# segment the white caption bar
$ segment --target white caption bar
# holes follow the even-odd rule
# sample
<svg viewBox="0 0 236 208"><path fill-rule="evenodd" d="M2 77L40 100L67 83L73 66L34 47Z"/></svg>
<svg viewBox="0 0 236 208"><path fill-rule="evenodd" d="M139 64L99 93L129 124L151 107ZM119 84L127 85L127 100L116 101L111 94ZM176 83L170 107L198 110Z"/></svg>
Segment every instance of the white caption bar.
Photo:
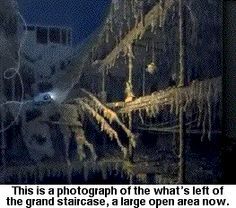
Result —
<svg viewBox="0 0 236 208"><path fill-rule="evenodd" d="M17 207L27 208L42 207L51 207L55 208L68 207L74 208L83 207L87 208L92 207L107 207L114 208L116 207L137 208L141 207L146 208L207 208L219 208L223 207L232 208L236 208L236 185L156 185L36 185L32 186L28 185L2 185L0 188L0 208Z"/></svg>

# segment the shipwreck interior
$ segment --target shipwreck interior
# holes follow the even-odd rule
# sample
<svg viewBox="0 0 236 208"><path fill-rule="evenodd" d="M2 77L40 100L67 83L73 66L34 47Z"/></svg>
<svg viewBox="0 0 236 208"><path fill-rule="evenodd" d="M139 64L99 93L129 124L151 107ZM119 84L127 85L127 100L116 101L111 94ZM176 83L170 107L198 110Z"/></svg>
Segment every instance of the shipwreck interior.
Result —
<svg viewBox="0 0 236 208"><path fill-rule="evenodd" d="M189 183L196 184L224 182L222 151L226 148L222 144L222 76L223 72L222 57L222 1L190 0L112 0L108 6L107 14L102 23L91 36L61 63L57 71L55 64L48 68L52 71L38 83L36 73L37 61L28 55L22 34L27 32L25 23L17 7L5 0L0 0L0 28L6 36L0 38L9 50L8 55L0 45L1 75L0 95L1 109L0 123L1 127L0 159L1 163L0 183L15 184L19 183L42 184L117 184L121 183L176 184Z"/></svg>

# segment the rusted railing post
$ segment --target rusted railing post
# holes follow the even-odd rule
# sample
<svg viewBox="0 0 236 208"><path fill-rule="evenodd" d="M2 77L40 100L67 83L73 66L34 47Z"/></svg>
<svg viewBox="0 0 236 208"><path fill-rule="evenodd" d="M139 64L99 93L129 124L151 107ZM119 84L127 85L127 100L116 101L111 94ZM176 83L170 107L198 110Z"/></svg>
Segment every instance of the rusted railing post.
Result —
<svg viewBox="0 0 236 208"><path fill-rule="evenodd" d="M184 184L185 182L186 165L185 154L185 135L186 137L185 128L185 119L184 106L183 108L184 103L181 102L180 104L179 115L179 170L178 183L180 184ZM185 85L185 76L184 57L184 51L183 32L183 14L182 9L183 5L182 4L182 0L179 0L179 80L178 87L184 87Z"/></svg>

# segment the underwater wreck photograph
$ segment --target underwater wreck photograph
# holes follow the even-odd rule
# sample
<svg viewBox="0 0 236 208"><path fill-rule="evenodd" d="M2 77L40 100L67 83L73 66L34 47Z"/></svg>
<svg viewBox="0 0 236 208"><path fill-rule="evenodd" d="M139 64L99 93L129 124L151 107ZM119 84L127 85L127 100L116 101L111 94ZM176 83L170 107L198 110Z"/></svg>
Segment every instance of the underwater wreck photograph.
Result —
<svg viewBox="0 0 236 208"><path fill-rule="evenodd" d="M222 55L222 45L223 9L221 0L47 0L0 0L0 166L0 184L215 184L224 182L224 173L222 155L222 77L223 72Z"/></svg>

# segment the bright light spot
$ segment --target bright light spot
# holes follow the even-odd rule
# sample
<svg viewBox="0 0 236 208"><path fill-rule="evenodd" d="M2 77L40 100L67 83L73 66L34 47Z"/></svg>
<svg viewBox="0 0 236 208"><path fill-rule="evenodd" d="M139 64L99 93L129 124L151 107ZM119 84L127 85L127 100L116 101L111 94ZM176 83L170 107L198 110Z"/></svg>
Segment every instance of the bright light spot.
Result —
<svg viewBox="0 0 236 208"><path fill-rule="evenodd" d="M51 99L56 100L56 94L52 92L47 93L50 95Z"/></svg>
<svg viewBox="0 0 236 208"><path fill-rule="evenodd" d="M156 64L152 62L153 63L148 64L146 70L148 73L153 74L154 74L154 73L157 69L157 68Z"/></svg>

